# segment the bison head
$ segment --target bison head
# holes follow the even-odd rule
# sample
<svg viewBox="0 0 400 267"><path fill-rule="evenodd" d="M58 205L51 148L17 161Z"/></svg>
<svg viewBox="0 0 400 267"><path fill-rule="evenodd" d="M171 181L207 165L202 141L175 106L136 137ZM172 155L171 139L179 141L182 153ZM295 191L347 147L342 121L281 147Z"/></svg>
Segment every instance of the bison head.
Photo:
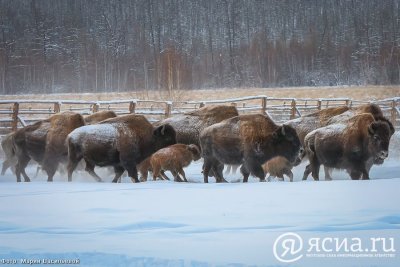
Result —
<svg viewBox="0 0 400 267"><path fill-rule="evenodd" d="M286 125L282 125L275 130L272 136L274 149L277 155L277 156L281 156L286 157L288 161L293 164L300 164L303 151L299 138L294 128L290 126Z"/></svg>
<svg viewBox="0 0 400 267"><path fill-rule="evenodd" d="M373 157L374 164L382 164L388 156L389 141L393 133L393 131L390 127L387 122L383 121L375 121L369 125L368 130L369 139L368 146L369 151Z"/></svg>
<svg viewBox="0 0 400 267"><path fill-rule="evenodd" d="M156 151L160 149L171 145L176 144L176 132L172 126L168 124L164 124L155 128L153 132L154 147Z"/></svg>
<svg viewBox="0 0 400 267"><path fill-rule="evenodd" d="M201 154L200 150L198 146L194 144L190 144L192 145L188 145L187 148L192 154L192 159L195 161L199 160L201 158Z"/></svg>

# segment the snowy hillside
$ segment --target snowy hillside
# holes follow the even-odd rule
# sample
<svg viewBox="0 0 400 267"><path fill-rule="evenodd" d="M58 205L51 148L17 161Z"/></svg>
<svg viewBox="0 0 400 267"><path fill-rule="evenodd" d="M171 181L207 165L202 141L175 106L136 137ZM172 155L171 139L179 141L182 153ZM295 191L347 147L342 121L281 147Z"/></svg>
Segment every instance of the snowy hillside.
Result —
<svg viewBox="0 0 400 267"><path fill-rule="evenodd" d="M347 179L345 173L333 172L334 182L300 182L304 164L295 169L295 183L281 182L260 183L253 179L250 183L208 184L201 183L200 162L191 165L187 171L188 179L193 183L177 183L161 181L133 184L125 177L122 184L110 184L112 176L105 171L98 172L109 182L99 184L83 173L76 173L72 183L66 183L66 177L56 176L54 184L45 182L45 175L41 174L30 183L15 183L15 178L9 173L0 179L0 259L79 259L81 266L287 266L274 257L273 246L276 239L283 233L292 232L299 234L302 238L319 237L360 238L364 240L374 237L394 237L397 256L393 258L346 258L340 260L340 266L400 266L399 242L400 230L400 164L394 159L379 167L373 166L370 181L352 181ZM318 266L321 262L325 266L333 266L339 262L334 258L310 258L304 257L290 266ZM231 181L238 181L239 175L229 176ZM30 166L29 173L33 178L35 168Z"/></svg>

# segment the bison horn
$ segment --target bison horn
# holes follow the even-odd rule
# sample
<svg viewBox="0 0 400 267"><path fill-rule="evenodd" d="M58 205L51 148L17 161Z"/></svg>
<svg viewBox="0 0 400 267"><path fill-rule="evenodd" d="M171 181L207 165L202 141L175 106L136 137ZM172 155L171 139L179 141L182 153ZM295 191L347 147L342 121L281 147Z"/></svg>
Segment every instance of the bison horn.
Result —
<svg viewBox="0 0 400 267"><path fill-rule="evenodd" d="M368 128L368 132L370 135L374 135L375 130L374 123L371 123Z"/></svg>
<svg viewBox="0 0 400 267"><path fill-rule="evenodd" d="M163 125L161 129L161 135L164 135L165 129L165 125Z"/></svg>

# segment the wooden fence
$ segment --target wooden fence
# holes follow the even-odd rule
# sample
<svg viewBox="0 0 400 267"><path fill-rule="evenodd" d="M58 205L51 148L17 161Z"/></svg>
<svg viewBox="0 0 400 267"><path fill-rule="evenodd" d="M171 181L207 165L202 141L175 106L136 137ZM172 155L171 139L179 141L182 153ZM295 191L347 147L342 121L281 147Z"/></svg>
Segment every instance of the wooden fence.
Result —
<svg viewBox="0 0 400 267"><path fill-rule="evenodd" d="M202 107L206 105L214 105L218 104L235 105L241 114L248 113L260 113L267 114L277 121L281 122L301 116L324 108L345 105L350 107L368 103L375 103L379 105L385 114L393 123L398 130L400 127L400 97L393 98L376 101L360 101L347 98L322 98L318 99L304 98L275 98L261 95L259 96L253 96L220 100L194 101L164 101L142 100L135 99L127 100L95 101L45 100L0 100L0 134L6 134L10 132L39 120L45 119L54 114L65 111L72 111L87 115L103 110L112 110L119 114L140 114L144 115L151 121L155 121Z"/></svg>

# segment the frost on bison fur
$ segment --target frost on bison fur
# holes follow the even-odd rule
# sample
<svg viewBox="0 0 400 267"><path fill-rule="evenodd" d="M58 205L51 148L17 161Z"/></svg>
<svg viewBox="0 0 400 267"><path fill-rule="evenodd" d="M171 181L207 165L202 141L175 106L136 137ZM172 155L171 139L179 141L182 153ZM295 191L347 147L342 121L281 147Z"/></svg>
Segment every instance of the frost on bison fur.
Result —
<svg viewBox="0 0 400 267"><path fill-rule="evenodd" d="M389 141L393 133L387 123L383 121L376 121L372 115L368 113L364 113L353 116L346 122L326 126L313 131L306 136L305 141L305 149L311 164L305 169L303 180L311 173L315 180L319 180L319 169L321 164L331 168L344 169L349 173L352 179L359 179L362 175L362 179L369 179L369 170L372 164L381 164L388 156Z"/></svg>
<svg viewBox="0 0 400 267"><path fill-rule="evenodd" d="M115 112L110 110L105 110L107 111L100 111L84 117L85 123L87 125L95 124L107 119L117 117L116 113Z"/></svg>
<svg viewBox="0 0 400 267"><path fill-rule="evenodd" d="M243 181L247 183L250 173L259 178L261 181L265 181L265 175L261 165L276 156L282 156L294 163L298 156L301 146L300 141L293 127L286 125L277 125L272 119L267 116L259 114L253 114L251 115L241 115L210 126L203 130L200 136L200 140L204 162L203 170L204 182L207 183L209 171L213 170L217 182L225 182L220 165L225 164L237 165L242 164L241 171L244 177Z"/></svg>
<svg viewBox="0 0 400 267"><path fill-rule="evenodd" d="M21 172L25 176L25 169L30 160L32 159L39 163L43 170L47 173L49 182L53 181L53 177L60 162L65 161L67 157L67 149L65 142L67 135L76 128L78 128L84 125L84 120L81 115L73 112L65 112L56 114L47 119L25 127L16 131L14 138L14 146L18 162L16 166L16 171L17 181L20 181Z"/></svg>
<svg viewBox="0 0 400 267"><path fill-rule="evenodd" d="M194 144L199 146L199 136L202 130L207 127L220 122L226 119L234 117L239 115L237 109L233 106L228 106L220 105L216 106L207 106L193 111L187 112L183 114L174 116L161 121L154 124L157 126L169 123L176 130L177 138L177 143L186 144Z"/></svg>
<svg viewBox="0 0 400 267"><path fill-rule="evenodd" d="M94 166L114 166L115 176L112 182L117 182L126 169L133 182L139 182L136 165L145 159L159 149L176 143L176 133L172 126L166 124L155 128L144 116L131 114L105 120L97 124L85 126L75 130L68 137L68 181L72 181L72 173L81 159L85 159L86 169L98 182L102 180L94 171Z"/></svg>
<svg viewBox="0 0 400 267"><path fill-rule="evenodd" d="M200 159L200 150L198 146L193 144L189 145L181 144L177 144L161 149L156 152L151 156L150 161L151 168L153 172L153 181L158 177L161 179L169 180L169 178L165 175L165 171L170 171L174 177L174 181L179 182L188 182L184 172L183 168L188 166L192 161L196 161Z"/></svg>
<svg viewBox="0 0 400 267"><path fill-rule="evenodd" d="M15 133L14 132L6 135L7 136L2 137L1 144L4 154L4 158L5 158L3 162L2 167L1 175L4 175L7 169L11 167L13 172L15 172L15 166L17 163L17 158L14 151L13 146L14 135ZM27 179L29 180L29 176Z"/></svg>

